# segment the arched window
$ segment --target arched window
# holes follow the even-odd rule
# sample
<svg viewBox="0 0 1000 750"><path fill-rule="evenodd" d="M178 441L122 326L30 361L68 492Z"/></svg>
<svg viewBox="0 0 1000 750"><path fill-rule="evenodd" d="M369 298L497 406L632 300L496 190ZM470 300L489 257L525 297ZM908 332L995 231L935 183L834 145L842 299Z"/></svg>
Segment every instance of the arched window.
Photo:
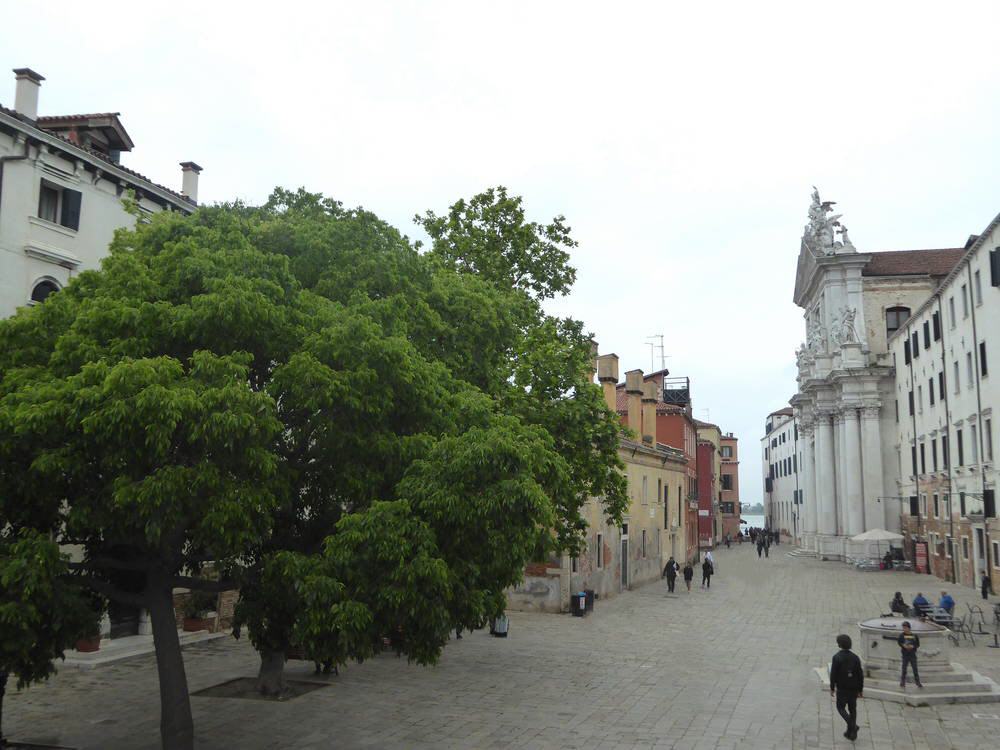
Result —
<svg viewBox="0 0 1000 750"><path fill-rule="evenodd" d="M886 317L886 325L887 337L891 336L895 331L899 329L910 316L911 310L907 307L897 306L888 308L885 313Z"/></svg>
<svg viewBox="0 0 1000 750"><path fill-rule="evenodd" d="M59 291L60 287L53 281L48 279L43 279L34 286L31 296L31 301L35 303L39 303L43 302L52 294Z"/></svg>

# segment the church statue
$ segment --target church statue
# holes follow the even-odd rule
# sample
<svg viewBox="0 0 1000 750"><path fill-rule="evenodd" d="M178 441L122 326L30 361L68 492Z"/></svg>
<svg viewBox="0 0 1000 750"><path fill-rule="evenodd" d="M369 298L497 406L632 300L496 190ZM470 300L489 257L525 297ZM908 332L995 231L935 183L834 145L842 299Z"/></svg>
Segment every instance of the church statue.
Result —
<svg viewBox="0 0 1000 750"><path fill-rule="evenodd" d="M841 317L839 325L839 343L856 343L859 339L857 331L855 327L855 321L857 313L856 308L848 308L846 307L841 309Z"/></svg>
<svg viewBox="0 0 1000 750"><path fill-rule="evenodd" d="M843 245L835 240L835 229L840 226L839 221L841 214L827 215L834 211L832 207L836 203L831 201L822 201L817 189L814 185L811 203L808 213L809 221L805 228L803 240L814 254L832 255Z"/></svg>

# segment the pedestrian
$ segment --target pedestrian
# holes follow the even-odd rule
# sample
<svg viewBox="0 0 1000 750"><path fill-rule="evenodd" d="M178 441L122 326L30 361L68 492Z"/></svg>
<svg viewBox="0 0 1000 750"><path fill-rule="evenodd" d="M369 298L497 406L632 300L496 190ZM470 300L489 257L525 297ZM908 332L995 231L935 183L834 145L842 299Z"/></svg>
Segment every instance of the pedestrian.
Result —
<svg viewBox="0 0 1000 750"><path fill-rule="evenodd" d="M702 584L702 588L710 588L710 581L714 571L714 567L711 560L707 556L702 565L703 577Z"/></svg>
<svg viewBox="0 0 1000 750"><path fill-rule="evenodd" d="M691 561L687 561L685 566L683 570L683 575L688 592L690 593L694 573L693 566Z"/></svg>
<svg viewBox="0 0 1000 750"><path fill-rule="evenodd" d="M668 586L668 593L674 593L676 579L679 566L672 555L671 555L665 567L663 574L666 577Z"/></svg>
<svg viewBox="0 0 1000 750"><path fill-rule="evenodd" d="M763 543L762 541L758 539L756 545L759 560L761 558L763 549Z"/></svg>
<svg viewBox="0 0 1000 750"><path fill-rule="evenodd" d="M991 580L989 576L984 572L981 579L981 594L983 600L987 600L989 594L991 590Z"/></svg>
<svg viewBox="0 0 1000 750"><path fill-rule="evenodd" d="M849 636L842 634L837 636L836 641L840 650L833 656L830 669L830 685L831 695L836 697L836 709L848 726L843 736L852 741L856 740L858 732L857 717L857 699L863 697L864 675L859 657L851 651L852 642Z"/></svg>
<svg viewBox="0 0 1000 750"><path fill-rule="evenodd" d="M905 688L906 677L908 665L912 666L914 682L918 688L923 688L919 675L918 667L917 654L920 644L919 637L911 631L911 625L907 620L902 623L903 631L897 640L901 650L901 657L902 665L901 672L900 687Z"/></svg>
<svg viewBox="0 0 1000 750"><path fill-rule="evenodd" d="M731 538L729 534L726 534L725 539L726 548L729 549L731 548Z"/></svg>
<svg viewBox="0 0 1000 750"><path fill-rule="evenodd" d="M764 544L764 554L765 558L769 557L769 550L770 544L769 540L765 537Z"/></svg>

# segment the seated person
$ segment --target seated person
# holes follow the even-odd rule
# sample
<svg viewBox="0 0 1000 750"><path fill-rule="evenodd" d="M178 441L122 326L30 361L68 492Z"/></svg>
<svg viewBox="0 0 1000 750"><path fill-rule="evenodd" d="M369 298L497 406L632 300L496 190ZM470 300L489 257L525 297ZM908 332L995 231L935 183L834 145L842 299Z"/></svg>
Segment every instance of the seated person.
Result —
<svg viewBox="0 0 1000 750"><path fill-rule="evenodd" d="M882 560L882 569L892 569L892 557L891 552L887 552L884 556Z"/></svg>
<svg viewBox="0 0 1000 750"><path fill-rule="evenodd" d="M912 602L913 609L918 616L924 616L927 608L930 606L930 602L919 592Z"/></svg>
<svg viewBox="0 0 1000 750"><path fill-rule="evenodd" d="M902 597L901 592L895 592L894 598L891 602L890 607L892 613L908 616L909 612L909 608L906 604Z"/></svg>
<svg viewBox="0 0 1000 750"><path fill-rule="evenodd" d="M940 600L938 606L950 614L953 614L955 605L955 601L946 591L942 591Z"/></svg>

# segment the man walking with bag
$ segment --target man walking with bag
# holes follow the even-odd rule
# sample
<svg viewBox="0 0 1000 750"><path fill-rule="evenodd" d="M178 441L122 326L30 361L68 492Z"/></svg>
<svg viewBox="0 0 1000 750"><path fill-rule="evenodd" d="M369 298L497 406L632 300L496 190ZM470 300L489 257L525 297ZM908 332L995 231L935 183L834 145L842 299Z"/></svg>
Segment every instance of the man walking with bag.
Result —
<svg viewBox="0 0 1000 750"><path fill-rule="evenodd" d="M675 588L675 584L679 566L672 555L671 555L664 569L663 576L666 577L668 586L668 593L673 593Z"/></svg>
<svg viewBox="0 0 1000 750"><path fill-rule="evenodd" d="M858 733L856 700L863 696L864 675L859 657L851 651L852 642L849 636L842 634L837 636L836 641L840 650L833 657L830 670L830 683L831 695L835 697L837 710L848 725L844 735L848 740L855 741Z"/></svg>

